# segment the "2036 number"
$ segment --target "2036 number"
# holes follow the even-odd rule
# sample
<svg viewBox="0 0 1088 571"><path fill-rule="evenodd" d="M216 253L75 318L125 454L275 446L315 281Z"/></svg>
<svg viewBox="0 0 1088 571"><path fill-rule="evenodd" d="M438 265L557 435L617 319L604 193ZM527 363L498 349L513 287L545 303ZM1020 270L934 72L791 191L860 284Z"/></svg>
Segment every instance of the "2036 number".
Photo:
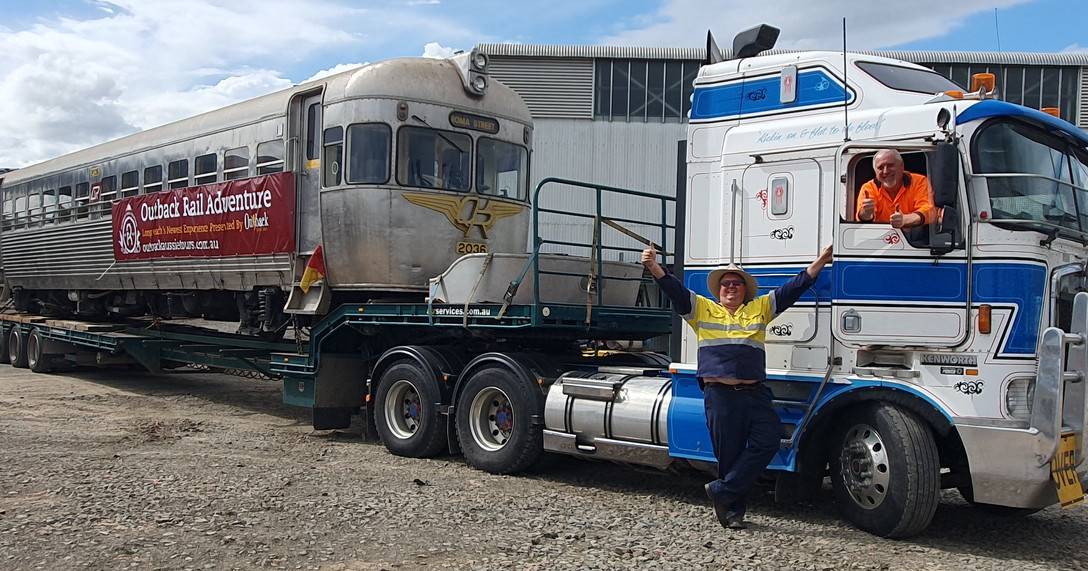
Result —
<svg viewBox="0 0 1088 571"><path fill-rule="evenodd" d="M457 242L455 249L456 253L462 255L467 254L484 253L488 252L487 244L470 242Z"/></svg>

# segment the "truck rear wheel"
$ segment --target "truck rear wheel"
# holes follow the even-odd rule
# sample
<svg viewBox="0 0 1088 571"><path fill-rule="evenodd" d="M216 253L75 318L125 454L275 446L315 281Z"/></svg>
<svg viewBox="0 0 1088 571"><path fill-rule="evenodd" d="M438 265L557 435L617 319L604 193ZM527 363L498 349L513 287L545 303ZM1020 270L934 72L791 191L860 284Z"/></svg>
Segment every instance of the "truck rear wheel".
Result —
<svg viewBox="0 0 1088 571"><path fill-rule="evenodd" d="M441 402L441 393L436 380L417 364L409 361L402 361L394 364L382 374L375 403L375 424L381 440L389 451L397 455L420 458L434 456L447 446L446 433L439 421L436 405Z"/></svg>
<svg viewBox="0 0 1088 571"><path fill-rule="evenodd" d="M13 327L8 336L8 352L10 363L17 368L27 368L28 364L27 357L26 334L17 327Z"/></svg>
<svg viewBox="0 0 1088 571"><path fill-rule="evenodd" d="M832 482L837 500L847 519L862 529L883 537L900 538L918 534L928 526L936 510L939 498L940 466L937 448L929 428L913 414L890 405L880 404L857 411L840 426L830 460Z"/></svg>
<svg viewBox="0 0 1088 571"><path fill-rule="evenodd" d="M533 422L533 417L539 414L541 409L539 391L513 375L507 368L489 367L475 372L467 381L458 399L456 410L457 433L462 451L469 465L497 475L523 471L537 462L543 451L543 428Z"/></svg>
<svg viewBox="0 0 1088 571"><path fill-rule="evenodd" d="M36 373L45 373L51 371L50 360L50 356L45 353L44 344L40 330L36 328L31 331L26 340L26 355L28 368Z"/></svg>

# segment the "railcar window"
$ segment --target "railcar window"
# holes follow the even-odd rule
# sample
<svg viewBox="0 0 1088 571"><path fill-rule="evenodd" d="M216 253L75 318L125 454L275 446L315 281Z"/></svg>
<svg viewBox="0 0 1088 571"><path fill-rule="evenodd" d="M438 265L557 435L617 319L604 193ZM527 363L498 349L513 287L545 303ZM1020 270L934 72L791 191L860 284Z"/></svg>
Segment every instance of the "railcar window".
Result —
<svg viewBox="0 0 1088 571"><path fill-rule="evenodd" d="M198 185L205 184L210 184L216 182L217 174L217 155L213 153L197 156L194 161L194 184Z"/></svg>
<svg viewBox="0 0 1088 571"><path fill-rule="evenodd" d="M240 147L225 151L224 156L224 180L233 180L247 177L249 168L249 147Z"/></svg>
<svg viewBox="0 0 1088 571"><path fill-rule="evenodd" d="M168 164L168 177L167 181L170 189L184 188L188 186L188 159L181 159L183 160L174 161Z"/></svg>
<svg viewBox="0 0 1088 571"><path fill-rule="evenodd" d="M461 191L467 191L470 187L471 138L466 134L418 127L402 127L398 134L398 153L397 180L401 185Z"/></svg>
<svg viewBox="0 0 1088 571"><path fill-rule="evenodd" d="M99 200L104 201L112 200L116 193L117 186L116 185L116 176L109 176L101 179L100 184Z"/></svg>
<svg viewBox="0 0 1088 571"><path fill-rule="evenodd" d="M527 150L521 146L489 138L480 138L477 145L476 188L479 193L524 200L527 198Z"/></svg>
<svg viewBox="0 0 1088 571"><path fill-rule="evenodd" d="M138 194L139 188L139 172L137 170L122 173L120 195L122 197L132 196Z"/></svg>
<svg viewBox="0 0 1088 571"><path fill-rule="evenodd" d="M71 209L73 202L72 186L64 186L58 189L58 200L59 212L58 219L61 221L66 221L71 219Z"/></svg>
<svg viewBox="0 0 1088 571"><path fill-rule="evenodd" d="M348 127L348 140L347 179L349 183L384 183L388 181L389 175L389 156L391 136L391 129L388 125L377 123L370 124L355 124Z"/></svg>
<svg viewBox="0 0 1088 571"><path fill-rule="evenodd" d="M284 144L282 140L274 140L258 144L257 149L257 175L263 175L281 172L284 170Z"/></svg>
<svg viewBox="0 0 1088 571"><path fill-rule="evenodd" d="M343 142L343 128L338 126L325 129L323 135L324 147L322 163L323 171L323 186L327 187L338 186L341 181L342 172Z"/></svg>
<svg viewBox="0 0 1088 571"><path fill-rule="evenodd" d="M76 214L77 218L85 218L88 212L87 203L89 199L89 190L90 186L88 182L76 183L76 197L75 201L77 205L77 209Z"/></svg>
<svg viewBox="0 0 1088 571"><path fill-rule="evenodd" d="M143 190L145 194L162 190L162 166L160 165L144 168L144 183Z"/></svg>
<svg viewBox="0 0 1088 571"><path fill-rule="evenodd" d="M15 206L14 210L15 214L15 224L21 226L27 221L28 211L28 189L26 185L18 186L15 192Z"/></svg>
<svg viewBox="0 0 1088 571"><path fill-rule="evenodd" d="M306 152L306 160L318 159L318 141L319 119L318 114L320 103L313 103L307 109L307 129Z"/></svg>
<svg viewBox="0 0 1088 571"><path fill-rule="evenodd" d="M52 222L56 220L57 202L57 193L56 189L44 189L42 198L43 218L46 222Z"/></svg>

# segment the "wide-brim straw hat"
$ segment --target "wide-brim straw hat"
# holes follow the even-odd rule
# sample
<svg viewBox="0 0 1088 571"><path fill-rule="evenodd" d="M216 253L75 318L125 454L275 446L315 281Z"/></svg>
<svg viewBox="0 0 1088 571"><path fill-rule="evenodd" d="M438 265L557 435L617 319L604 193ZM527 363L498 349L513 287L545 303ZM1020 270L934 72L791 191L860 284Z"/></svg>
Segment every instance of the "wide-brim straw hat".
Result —
<svg viewBox="0 0 1088 571"><path fill-rule="evenodd" d="M723 275L729 273L733 273L741 276L745 282L746 288L744 302L746 303L754 299L758 292L758 285L756 279L741 267L731 264L731 265L714 269L709 274L707 280L707 285L709 293L717 300L720 287L720 282Z"/></svg>

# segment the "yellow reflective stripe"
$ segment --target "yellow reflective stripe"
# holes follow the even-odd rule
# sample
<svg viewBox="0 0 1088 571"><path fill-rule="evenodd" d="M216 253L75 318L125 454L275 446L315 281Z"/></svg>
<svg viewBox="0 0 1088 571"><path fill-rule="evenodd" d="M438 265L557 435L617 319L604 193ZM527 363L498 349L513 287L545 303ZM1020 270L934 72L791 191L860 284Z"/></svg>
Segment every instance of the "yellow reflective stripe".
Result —
<svg viewBox="0 0 1088 571"><path fill-rule="evenodd" d="M766 329L766 323L754 323L746 326L737 324L726 324L714 322L700 321L696 323L700 328L721 331L726 331L730 332L737 331L758 331Z"/></svg>

